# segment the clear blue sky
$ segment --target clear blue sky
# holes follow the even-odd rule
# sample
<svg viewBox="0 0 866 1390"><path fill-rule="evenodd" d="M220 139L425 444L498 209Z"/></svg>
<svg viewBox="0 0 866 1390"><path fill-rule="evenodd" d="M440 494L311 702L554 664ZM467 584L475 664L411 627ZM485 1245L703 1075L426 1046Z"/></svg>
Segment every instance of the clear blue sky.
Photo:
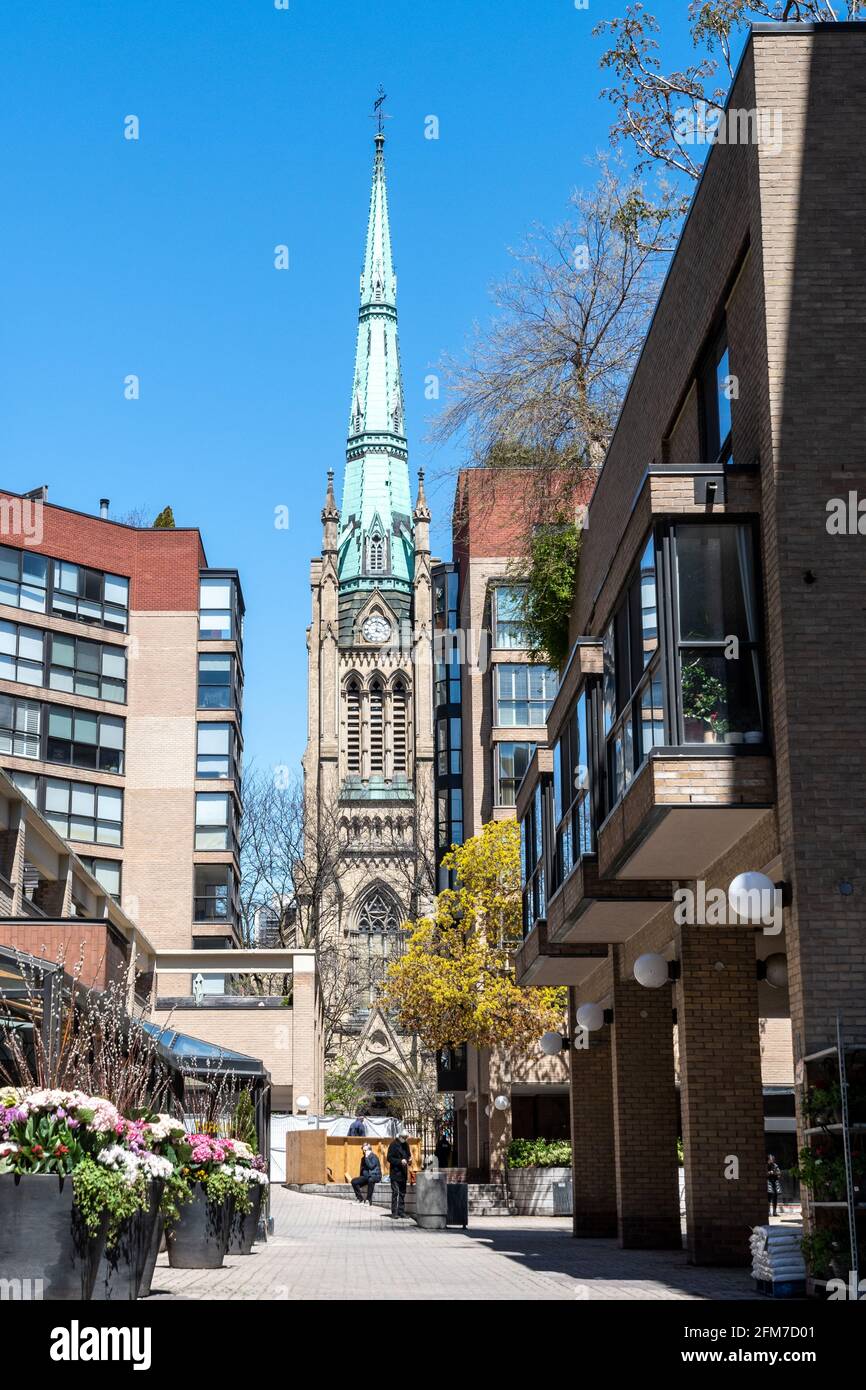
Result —
<svg viewBox="0 0 866 1390"><path fill-rule="evenodd" d="M30 0L3 11L0 173L5 198L0 240L3 309L0 332L0 482L16 492L48 482L51 501L92 512L105 494L116 511L172 504L178 524L200 526L210 563L239 568L247 602L245 742L248 760L296 764L304 746L309 561L321 544L320 512L328 466L342 474L372 152L370 107L380 81L388 91L387 161L412 464L446 472L458 458L423 444L430 407L423 380L443 352L458 352L474 321L488 317L487 286L508 271L508 252L534 220L557 221L571 189L587 177L583 160L606 145L611 108L597 98L604 81L592 25L624 9L624 0L594 0L578 11L571 0L291 0L288 12L261 0ZM685 0L650 5L671 30L666 52L686 61ZM449 490L433 484L434 550L447 558ZM141 377L141 399L125 401L122 382L129 372ZM291 269L273 269L273 247L289 245ZM139 142L123 139L124 116L140 118ZM424 117L439 117L440 140L424 139ZM289 531L273 528L274 507L290 510Z"/></svg>

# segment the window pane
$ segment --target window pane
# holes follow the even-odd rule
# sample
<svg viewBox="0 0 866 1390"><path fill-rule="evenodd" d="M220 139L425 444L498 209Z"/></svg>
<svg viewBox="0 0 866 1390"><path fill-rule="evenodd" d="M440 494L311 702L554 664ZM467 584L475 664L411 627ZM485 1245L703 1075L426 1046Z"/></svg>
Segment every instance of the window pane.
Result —
<svg viewBox="0 0 866 1390"><path fill-rule="evenodd" d="M196 822L200 825L226 825L228 816L228 799L225 794L215 793L202 793L196 796Z"/></svg>
<svg viewBox="0 0 866 1390"><path fill-rule="evenodd" d="M49 736L65 739L72 739L72 711L59 707L52 707L49 712L48 729Z"/></svg>
<svg viewBox="0 0 866 1390"><path fill-rule="evenodd" d="M751 539L748 529L740 526L697 525L676 527L676 556L680 618L680 635L682 640L708 640L722 642L730 635L752 640L756 637L757 615L755 610Z"/></svg>
<svg viewBox="0 0 866 1390"><path fill-rule="evenodd" d="M726 346L718 362L716 372L716 377L718 408L718 422L719 426L718 435L719 449L723 446L731 431L732 420L731 415L731 404L728 394L729 389L728 380L730 375L729 354Z"/></svg>
<svg viewBox="0 0 866 1390"><path fill-rule="evenodd" d="M198 725L198 753L203 754L228 754L230 749L230 726L226 724L205 724Z"/></svg>
<svg viewBox="0 0 866 1390"><path fill-rule="evenodd" d="M73 814L85 817L93 817L95 810L95 791L92 785L85 784L71 783L71 807Z"/></svg>
<svg viewBox="0 0 866 1390"><path fill-rule="evenodd" d="M100 819L122 821L122 791L118 788L107 788L99 787L98 792L97 812Z"/></svg>
<svg viewBox="0 0 866 1390"><path fill-rule="evenodd" d="M232 585L230 580L226 578L205 578L200 580L200 609L232 609Z"/></svg>
<svg viewBox="0 0 866 1390"><path fill-rule="evenodd" d="M108 574L104 575L104 595L106 603L114 604L122 608L128 608L128 579L117 575Z"/></svg>
<svg viewBox="0 0 866 1390"><path fill-rule="evenodd" d="M102 651L102 672L104 676L109 676L121 681L126 679L126 661L124 649L104 647Z"/></svg>
<svg viewBox="0 0 866 1390"><path fill-rule="evenodd" d="M702 742L759 743L762 738L762 724L760 712L758 658L755 651L742 651L738 660L728 659L722 654L684 648L681 653L681 675L685 741L689 743Z"/></svg>
<svg viewBox="0 0 866 1390"><path fill-rule="evenodd" d="M17 583L20 576L20 554L16 549L0 545L0 578Z"/></svg>
<svg viewBox="0 0 866 1390"><path fill-rule="evenodd" d="M31 587L27 585L21 585L20 606L22 610L38 612L45 612L45 590Z"/></svg>
<svg viewBox="0 0 866 1390"><path fill-rule="evenodd" d="M98 740L98 720L96 715L88 712L76 712L74 723L74 737L77 742L96 745Z"/></svg>
<svg viewBox="0 0 866 1390"><path fill-rule="evenodd" d="M108 748L122 750L124 746L124 720L103 716L100 723L99 738L100 746Z"/></svg>
<svg viewBox="0 0 866 1390"><path fill-rule="evenodd" d="M0 653L7 653L14 654L16 650L16 628L15 624L6 622L0 622Z"/></svg>
<svg viewBox="0 0 866 1390"><path fill-rule="evenodd" d="M34 807L37 803L37 780L35 775L20 772L13 770L10 774L12 780L15 785Z"/></svg>
<svg viewBox="0 0 866 1390"><path fill-rule="evenodd" d="M70 787L68 783L47 777L45 784L45 804L47 810L58 812L67 812L69 808Z"/></svg>
<svg viewBox="0 0 866 1390"><path fill-rule="evenodd" d="M19 632L19 655L23 658L41 663L43 657L43 635L31 629L21 628Z"/></svg>
<svg viewBox="0 0 866 1390"><path fill-rule="evenodd" d="M65 561L55 561L54 568L54 578L55 588L70 594L78 595L78 566Z"/></svg>
<svg viewBox="0 0 866 1390"><path fill-rule="evenodd" d="M41 555L31 551L24 551L22 559L23 580L31 587L45 589L47 581L47 557Z"/></svg>

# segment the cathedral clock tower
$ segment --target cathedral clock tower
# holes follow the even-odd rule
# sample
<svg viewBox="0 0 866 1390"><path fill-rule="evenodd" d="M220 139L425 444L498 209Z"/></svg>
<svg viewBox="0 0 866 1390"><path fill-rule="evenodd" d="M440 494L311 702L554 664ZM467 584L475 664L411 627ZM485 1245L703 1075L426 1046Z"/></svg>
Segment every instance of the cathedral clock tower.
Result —
<svg viewBox="0 0 866 1390"><path fill-rule="evenodd" d="M409 1107L423 1069L419 1041L400 1035L376 1004L376 986L389 962L403 949L406 923L429 909L434 885L433 728L432 703L432 596L429 539L430 516L420 472L412 506L397 317L397 281L393 266L385 170L382 114L374 139L372 186L363 266L341 506L337 507L333 471L328 472L321 556L311 563L312 620L308 633L308 741L304 761L309 856L315 860L323 901L319 928L342 954L342 967L357 988L336 991L346 1002L339 1042L359 1066L361 1079L383 1109L391 1098Z"/></svg>

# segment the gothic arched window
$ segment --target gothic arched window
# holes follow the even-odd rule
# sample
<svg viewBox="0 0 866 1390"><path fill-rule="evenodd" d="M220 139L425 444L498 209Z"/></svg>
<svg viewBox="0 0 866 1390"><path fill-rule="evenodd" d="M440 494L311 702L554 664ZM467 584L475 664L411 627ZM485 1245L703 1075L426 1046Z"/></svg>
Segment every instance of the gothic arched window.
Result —
<svg viewBox="0 0 866 1390"><path fill-rule="evenodd" d="M369 702L369 765L371 774L384 774L384 695L382 682L375 678L370 687Z"/></svg>
<svg viewBox="0 0 866 1390"><path fill-rule="evenodd" d="M387 892L375 887L363 901L358 911L351 946L351 957L358 990L357 1007L368 1010L375 1001L379 987L384 982L387 966L402 953L403 937L400 912L395 902Z"/></svg>
<svg viewBox="0 0 866 1390"><path fill-rule="evenodd" d="M392 728L393 772L397 774L406 774L408 766L407 690L403 682L399 679L394 685L392 697Z"/></svg>
<svg viewBox="0 0 866 1390"><path fill-rule="evenodd" d="M352 678L347 685L346 698L347 758L347 770L349 774L359 775L361 771L361 740L360 736L361 716L360 710L361 698L360 686L357 680Z"/></svg>

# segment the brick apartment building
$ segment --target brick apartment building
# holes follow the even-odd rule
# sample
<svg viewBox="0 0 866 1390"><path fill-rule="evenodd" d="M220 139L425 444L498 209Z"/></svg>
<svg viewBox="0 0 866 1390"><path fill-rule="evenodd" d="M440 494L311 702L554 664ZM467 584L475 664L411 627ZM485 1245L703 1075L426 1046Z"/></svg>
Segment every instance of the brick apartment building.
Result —
<svg viewBox="0 0 866 1390"><path fill-rule="evenodd" d="M109 520L107 500L95 517L50 504L42 488L24 498L0 492L0 767L70 852L62 864L7 847L7 872L20 876L0 924L0 941L38 954L56 945L46 916L58 919L69 951L84 931L83 917L133 923L151 952L157 979L156 1016L209 1042L260 1056L273 1074L276 1104L291 1107L291 1033L300 1020L266 1015L284 1002L233 998L230 977L218 967L228 954L240 972L246 961L238 901L244 602L236 570L209 568L197 529L140 529ZM311 1051L301 1088L312 1099L320 1093L320 1070ZM104 894L77 900L74 889L82 867ZM315 1033L316 1001L296 979L296 1004L310 1009L309 1027ZM309 963L302 951L295 964L300 977ZM197 951L205 969L189 964ZM12 917L30 918L13 929Z"/></svg>
<svg viewBox="0 0 866 1390"><path fill-rule="evenodd" d="M499 467L463 469L459 475L452 518L452 562L434 568L434 715L436 758L437 854L440 887L448 880L440 860L451 845L477 835L489 821L514 818L516 793L539 739L544 740L546 719L557 689L557 672L531 658L519 620L521 605L513 562L523 554L538 513L550 515L549 504L540 502L532 469ZM564 1060L537 1053L517 1056L465 1047L446 1053L439 1066L441 1088L455 1094L455 1137L459 1165L485 1176L502 1173L510 1138L569 1137L568 1072ZM588 483L577 498L563 497L562 506L571 516L578 501L591 494ZM505 1095L511 1104L503 1111L492 1106L496 1095Z"/></svg>
<svg viewBox="0 0 866 1390"><path fill-rule="evenodd" d="M866 634L864 540L855 525L836 535L827 520L835 499L866 498L866 423L861 376L866 342L866 196L859 159L866 128L866 33L857 25L755 26L732 84L728 112L774 112L782 137L776 149L750 140L711 148L592 499L571 619L571 649L540 745L517 796L528 863L520 979L569 985L575 1233L616 1235L625 1246L679 1246L676 1139L683 1136L688 1252L693 1263L747 1263L748 1227L767 1219L765 1084L771 1057L777 1080L797 1076L797 1145L811 1142L801 1104L813 1054L835 1046L838 1013L847 1044L866 1043L866 793L862 776ZM769 876L783 905L781 924L755 925L727 908L688 923L674 910L673 893L687 887L699 902L748 870ZM648 952L667 960L671 982L647 989L635 980L635 961ZM834 1229L846 1214L808 1201L807 1222ZM577 1026L575 1010L588 1004L591 1032Z"/></svg>

